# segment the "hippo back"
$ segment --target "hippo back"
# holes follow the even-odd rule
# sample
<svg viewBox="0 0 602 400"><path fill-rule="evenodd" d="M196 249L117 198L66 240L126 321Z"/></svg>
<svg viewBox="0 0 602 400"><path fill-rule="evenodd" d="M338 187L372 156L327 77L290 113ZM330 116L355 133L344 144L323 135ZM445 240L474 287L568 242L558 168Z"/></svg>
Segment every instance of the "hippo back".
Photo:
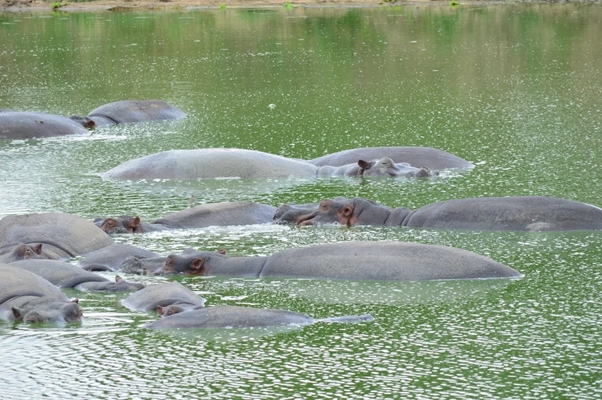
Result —
<svg viewBox="0 0 602 400"><path fill-rule="evenodd" d="M36 214L10 215L0 219L0 246L23 243L40 243L54 247L62 257L69 257L86 253L111 245L114 241L109 236L91 222L78 216L62 213L44 213Z"/></svg>
<svg viewBox="0 0 602 400"><path fill-rule="evenodd" d="M69 118L63 116L33 112L5 111L0 111L0 139L23 139L82 134L87 134L89 131Z"/></svg>
<svg viewBox="0 0 602 400"><path fill-rule="evenodd" d="M151 223L156 224L161 224L174 228L187 229L214 226L243 225L260 224L272 222L276 207L271 206L248 201L240 201L238 202L228 202L205 204L183 210L166 216Z"/></svg>
<svg viewBox="0 0 602 400"><path fill-rule="evenodd" d="M27 260L22 260L11 263L10 265L33 273L47 280L56 286L63 288L71 288L85 282L109 282L106 278L91 272L86 271L72 264L56 260L31 259Z"/></svg>
<svg viewBox="0 0 602 400"><path fill-rule="evenodd" d="M99 117L108 119L116 123L122 123L143 122L161 120L180 119L186 117L186 114L176 107L160 100L139 101L133 100L124 100L103 105L91 111L87 117Z"/></svg>
<svg viewBox="0 0 602 400"><path fill-rule="evenodd" d="M444 201L427 205L416 210L404 220L403 225L410 227L453 229L491 230L498 231L508 230L519 231L554 231L577 230L597 230L602 229L602 209L588 204L558 198L539 196L521 196L513 197L474 198Z"/></svg>
<svg viewBox="0 0 602 400"><path fill-rule="evenodd" d="M160 152L144 157L127 161L100 175L103 179L116 180L169 179L190 180L213 178L248 178L252 179L298 177L312 177L316 175L317 167L306 162L252 150L218 148L214 149L174 150Z"/></svg>
<svg viewBox="0 0 602 400"><path fill-rule="evenodd" d="M181 313L166 317L146 325L147 328L156 329L183 328L231 328L264 327L297 324L309 324L315 321L312 318L305 315L283 310L261 309L247 307L229 306L215 306Z"/></svg>
<svg viewBox="0 0 602 400"><path fill-rule="evenodd" d="M122 305L129 309L137 311L154 311L159 306L165 307L177 303L182 303L193 304L197 306L204 306L205 299L195 293L180 283L178 282L165 283L148 286L145 288L132 294L122 301Z"/></svg>
<svg viewBox="0 0 602 400"><path fill-rule="evenodd" d="M67 297L61 290L45 279L31 272L6 264L0 264L0 305L11 299L24 296L45 297L58 301L70 301Z"/></svg>
<svg viewBox="0 0 602 400"><path fill-rule="evenodd" d="M511 268L475 253L456 248L432 245L387 241L377 242L348 242L311 246L280 251L269 257L261 273L260 277L281 277L322 278L356 280L409 281L494 278L520 277L519 273Z"/></svg>
<svg viewBox="0 0 602 400"><path fill-rule="evenodd" d="M384 157L389 157L396 163L408 163L412 166L417 167L427 167L431 170L456 169L469 169L474 167L473 164L459 157L441 150L427 147L396 146L398 147L382 147L362 148L346 150L316 158L308 161L317 166L340 166L355 163L359 160L369 160L378 159Z"/></svg>

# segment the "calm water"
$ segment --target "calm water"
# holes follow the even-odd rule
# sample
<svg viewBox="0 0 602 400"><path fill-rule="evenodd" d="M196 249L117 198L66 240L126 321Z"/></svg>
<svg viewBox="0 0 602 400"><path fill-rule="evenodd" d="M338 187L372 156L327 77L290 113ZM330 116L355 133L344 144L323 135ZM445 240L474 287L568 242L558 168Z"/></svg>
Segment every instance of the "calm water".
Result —
<svg viewBox="0 0 602 400"><path fill-rule="evenodd" d="M0 216L16 213L62 211L90 218L127 213L150 219L185 208L192 193L199 203L245 199L276 205L285 202L312 202L332 196L364 196L392 206L418 207L439 200L480 196L549 195L602 205L602 8L598 5L509 5L498 6L343 8L202 11L175 13L0 14L0 107L68 115L87 112L105 103L126 99L163 99L183 109L190 116L178 122L115 126L83 136L0 143ZM118 304L122 296L69 292L80 299L86 318L80 326L40 327L0 323L0 398L205 398L209 399L354 398L600 398L602 394L602 235L598 232L542 233L439 231L384 228L306 229L269 226L225 227L115 238L166 254L191 246L201 249L226 248L231 255L261 255L308 244L354 240L398 240L456 246L488 256L525 274L521 280L412 283L377 283L283 280L177 278L208 299L208 304L230 304L289 309L316 317L371 313L376 321L362 324L320 324L285 330L227 330L191 335L144 331L140 326L154 316L131 312ZM124 161L163 150L208 147L249 148L297 158L311 158L347 148L386 145L413 145L440 148L476 163L476 169L428 181L289 180L120 183L103 181L96 175ZM153 284L168 279L131 277Z"/></svg>

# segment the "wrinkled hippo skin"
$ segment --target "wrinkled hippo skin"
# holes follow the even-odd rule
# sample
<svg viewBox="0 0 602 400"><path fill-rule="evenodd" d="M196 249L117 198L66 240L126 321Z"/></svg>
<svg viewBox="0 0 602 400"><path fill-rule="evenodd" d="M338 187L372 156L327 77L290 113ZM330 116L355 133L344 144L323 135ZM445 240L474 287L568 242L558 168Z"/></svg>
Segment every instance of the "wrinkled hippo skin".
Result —
<svg viewBox="0 0 602 400"><path fill-rule="evenodd" d="M80 124L87 125L92 121L96 127L101 127L115 124L178 119L185 118L186 114L176 107L160 100L150 100L146 101L136 100L125 100L106 104L93 110L86 116L75 115L70 118Z"/></svg>
<svg viewBox="0 0 602 400"><path fill-rule="evenodd" d="M130 257L149 258L158 257L157 253L131 245L125 244L114 244L83 255L84 258L78 262L79 267L88 271L118 271L125 260Z"/></svg>
<svg viewBox="0 0 602 400"><path fill-rule="evenodd" d="M113 239L91 222L75 215L60 213L42 213L36 214L10 215L0 219L0 245L5 255L12 246L16 247L24 244L34 246L38 244L43 244L41 254L42 258L58 259L71 257L93 251L113 244Z"/></svg>
<svg viewBox="0 0 602 400"><path fill-rule="evenodd" d="M156 153L151 155L127 161L102 174L101 177L106 180L138 180L167 179L192 180L210 178L276 178L299 177L315 177L318 167L306 162L252 150L216 148L214 149L174 150Z"/></svg>
<svg viewBox="0 0 602 400"><path fill-rule="evenodd" d="M275 223L293 223L304 225L335 223L350 226L362 225L383 226L404 226L416 228L463 229L501 231L505 230L520 231L555 231L578 230L602 230L602 209L588 204L558 198L539 196L512 197L474 198L443 201L427 205L413 211L402 207L394 209L363 198L345 199L347 198L324 199L317 207L313 204L303 205L282 205L275 214Z"/></svg>
<svg viewBox="0 0 602 400"><path fill-rule="evenodd" d="M126 215L115 218L98 219L93 222L108 234L143 233L157 231L177 229L191 229L212 226L245 225L268 223L272 221L276 207L248 201L240 201L238 202L226 202L201 205L173 213L149 223L141 222L139 217L131 217Z"/></svg>
<svg viewBox="0 0 602 400"><path fill-rule="evenodd" d="M10 265L33 273L47 280L51 283L60 288L74 288L78 290L93 291L107 291L111 292L134 291L143 289L145 285L135 282L129 282L118 276L116 277L115 281L111 281L99 275L84 270L74 265L62 261L52 260L31 259L13 262Z"/></svg>
<svg viewBox="0 0 602 400"><path fill-rule="evenodd" d="M436 171L432 171L427 167L422 167L418 168L412 166L408 163L396 163L389 157L382 158L370 161L360 160L356 163L348 164L339 167L331 166L323 166L318 169L317 175L324 177L338 176L355 177L393 177L416 178L434 177L440 174Z"/></svg>
<svg viewBox="0 0 602 400"><path fill-rule="evenodd" d="M317 166L341 166L355 163L359 160L371 160L389 156L395 163L408 163L412 166L419 168L426 167L432 171L448 169L470 169L474 167L473 164L456 156L441 150L427 147L398 147L381 147L361 148L346 150L309 160L310 163Z"/></svg>
<svg viewBox="0 0 602 400"><path fill-rule="evenodd" d="M204 307L205 299L195 293L177 281L149 286L132 294L122 301L122 305L131 310L138 311L155 311L162 316L169 316L181 312L187 311Z"/></svg>
<svg viewBox="0 0 602 400"><path fill-rule="evenodd" d="M90 132L81 125L66 117L58 115L47 114L35 112L25 112L5 110L0 112L0 140L5 139L22 139L39 138L83 134L87 134Z"/></svg>
<svg viewBox="0 0 602 400"><path fill-rule="evenodd" d="M180 273L213 276L296 278L317 278L351 280L394 281L409 281L521 277L520 273L511 268L475 253L456 248L432 245L387 241L379 242L347 242L310 246L279 251L269 256L251 257L229 257L220 252L200 252L188 250L179 255L170 255L166 258L162 273Z"/></svg>
<svg viewBox="0 0 602 400"><path fill-rule="evenodd" d="M225 328L235 328L266 327L288 325L305 325L317 322L368 322L374 319L368 315L339 317L341 318L314 319L306 315L284 310L260 309L248 307L228 306L216 306L189 311L169 316L145 325L146 328L155 329L196 328L214 329Z"/></svg>
<svg viewBox="0 0 602 400"><path fill-rule="evenodd" d="M72 301L58 288L46 280L28 271L5 264L0 264L0 318L7 320L15 320L27 322L59 322L63 323L81 320L82 312L76 300Z"/></svg>

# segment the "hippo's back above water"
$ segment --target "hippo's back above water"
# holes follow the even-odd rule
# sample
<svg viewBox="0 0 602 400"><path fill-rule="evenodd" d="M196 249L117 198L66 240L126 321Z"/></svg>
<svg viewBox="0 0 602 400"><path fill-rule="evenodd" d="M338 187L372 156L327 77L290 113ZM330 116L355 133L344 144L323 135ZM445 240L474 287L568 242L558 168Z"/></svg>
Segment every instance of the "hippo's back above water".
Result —
<svg viewBox="0 0 602 400"><path fill-rule="evenodd" d="M106 118L115 123L123 123L142 122L162 120L178 119L186 117L186 114L176 107L160 100L124 100L103 105L91 111L87 117L99 117Z"/></svg>
<svg viewBox="0 0 602 400"><path fill-rule="evenodd" d="M33 112L24 112L7 110L3 111L0 110L0 139L24 139L83 134L89 134L89 131L69 118L63 116Z"/></svg>
<svg viewBox="0 0 602 400"><path fill-rule="evenodd" d="M186 180L192 180L208 178L271 178L300 177L312 177L316 175L317 167L306 162L257 151L241 149L216 148L211 149L174 150L161 152L144 157L127 161L102 174L103 179L116 180L171 179Z"/></svg>
<svg viewBox="0 0 602 400"><path fill-rule="evenodd" d="M431 170L456 169L469 169L474 167L473 164L459 157L441 150L427 147L396 146L392 147L382 147L362 148L346 150L309 160L310 163L317 166L341 166L356 163L360 160L369 160L378 159L384 157L389 157L396 163L407 163L416 168L427 167Z"/></svg>

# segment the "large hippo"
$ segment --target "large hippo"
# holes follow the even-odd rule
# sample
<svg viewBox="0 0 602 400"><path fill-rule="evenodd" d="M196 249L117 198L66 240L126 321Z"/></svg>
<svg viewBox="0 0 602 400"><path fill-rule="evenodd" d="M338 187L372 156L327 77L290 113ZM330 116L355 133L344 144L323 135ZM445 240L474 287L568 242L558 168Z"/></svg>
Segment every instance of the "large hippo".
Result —
<svg viewBox="0 0 602 400"><path fill-rule="evenodd" d="M356 176L387 177L391 176L412 177L432 176L436 174L432 167L420 165L416 168L401 162L393 162L391 158L375 157L374 161L364 161L359 158L339 168L331 166L317 166L305 161L252 150L216 148L214 149L170 150L127 161L102 174L102 178L108 180L145 180L166 179L191 180L213 178L287 178L291 177L302 178L333 176Z"/></svg>
<svg viewBox="0 0 602 400"><path fill-rule="evenodd" d="M284 310L262 309L248 307L228 306L215 306L190 311L169 316L145 325L146 328L155 329L196 328L234 328L267 327L287 325L306 325L318 322L369 322L374 320L370 315L348 316L320 319L315 319L306 315Z"/></svg>
<svg viewBox="0 0 602 400"><path fill-rule="evenodd" d="M71 301L61 290L46 280L28 271L10 265L0 264L0 318L7 320L15 320L27 322L71 322L81 320L82 312L76 300Z"/></svg>
<svg viewBox="0 0 602 400"><path fill-rule="evenodd" d="M404 226L417 228L468 229L474 230L553 231L580 230L602 230L602 209L588 204L559 198L540 196L520 196L514 197L473 198L443 201L427 205L413 211L402 207L394 209L363 198L348 199L344 198L326 199L317 205L313 204L301 205L282 205L275 215L275 223L294 223L304 225L335 223L350 226L360 225L387 226Z"/></svg>
<svg viewBox="0 0 602 400"><path fill-rule="evenodd" d="M158 257L158 254L148 250L127 244L113 244L83 255L83 257L78 264L80 268L89 271L117 271L127 258L134 257L138 259Z"/></svg>
<svg viewBox="0 0 602 400"><path fill-rule="evenodd" d="M26 112L6 110L0 110L0 139L23 139L38 138L82 134L89 134L89 131L80 124L64 116L34 112Z"/></svg>
<svg viewBox="0 0 602 400"><path fill-rule="evenodd" d="M87 116L76 115L69 117L78 123L88 126L91 120L96 127L100 127L122 123L145 122L163 120L180 119L186 117L186 114L176 107L160 100L150 100L146 101L136 100L125 100L106 104L91 111Z"/></svg>
<svg viewBox="0 0 602 400"><path fill-rule="evenodd" d="M129 282L118 276L116 277L115 281L111 281L99 275L84 270L72 264L56 260L30 259L13 262L10 265L33 273L47 280L59 288L73 288L77 290L90 291L107 291L111 292L136 291L144 288L146 285L136 282Z"/></svg>
<svg viewBox="0 0 602 400"><path fill-rule="evenodd" d="M320 166L317 172L318 176L326 177L335 176L358 177L391 177L420 178L437 176L439 173L423 166L419 168L411 166L409 163L395 163L389 156L370 161L358 160L357 162L337 167L333 166Z"/></svg>
<svg viewBox="0 0 602 400"><path fill-rule="evenodd" d="M310 163L317 166L341 166L355 163L359 160L371 160L389 156L395 163L408 163L412 166L417 167L426 167L433 171L437 170L452 169L470 169L474 167L474 164L444 151L427 147L393 146L395 147L379 147L361 148L346 150L309 160Z"/></svg>
<svg viewBox="0 0 602 400"><path fill-rule="evenodd" d="M398 281L413 281L520 277L519 273L513 269L480 255L464 250L450 247L390 241L378 242L347 242L310 246L279 251L269 256L247 257L230 257L221 252L203 252L188 250L179 255L173 254L165 258L162 267L159 259L139 260L144 269L149 272L166 274L177 273L211 276L298 278L317 278L355 280ZM152 261L147 267L143 264L147 261Z"/></svg>
<svg viewBox="0 0 602 400"><path fill-rule="evenodd" d="M177 229L189 229L213 226L241 225L260 224L272 222L276 207L249 201L240 201L238 202L227 202L206 204L193 207L173 213L149 223L142 222L139 217L133 217L125 215L115 218L98 219L93 222L108 234L139 233Z"/></svg>
<svg viewBox="0 0 602 400"><path fill-rule="evenodd" d="M132 294L122 301L122 305L134 311L157 311L158 315L169 316L180 312L187 311L204 307L205 299L195 293L180 283L178 282L168 282L149 286L139 291Z"/></svg>
<svg viewBox="0 0 602 400"><path fill-rule="evenodd" d="M10 215L0 219L0 246L6 255L14 245L15 248L24 244L34 246L43 244L40 256L44 258L57 259L68 258L87 253L113 244L113 239L91 222L78 216L64 213L41 213L36 214Z"/></svg>

